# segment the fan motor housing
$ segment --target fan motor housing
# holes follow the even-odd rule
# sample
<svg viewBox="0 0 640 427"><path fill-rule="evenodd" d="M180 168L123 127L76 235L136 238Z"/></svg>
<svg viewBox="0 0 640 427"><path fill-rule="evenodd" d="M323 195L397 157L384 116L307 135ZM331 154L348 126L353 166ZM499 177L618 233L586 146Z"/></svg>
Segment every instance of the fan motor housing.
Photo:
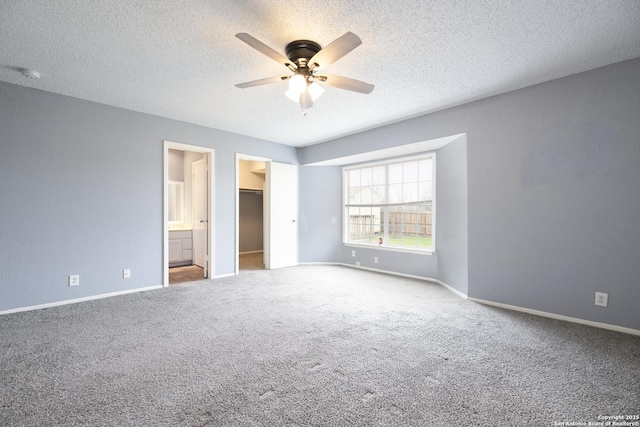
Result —
<svg viewBox="0 0 640 427"><path fill-rule="evenodd" d="M317 43L309 40L297 40L288 44L285 49L286 54L288 59L289 59L297 65L300 65L301 59L306 64L315 54L321 50L321 46Z"/></svg>

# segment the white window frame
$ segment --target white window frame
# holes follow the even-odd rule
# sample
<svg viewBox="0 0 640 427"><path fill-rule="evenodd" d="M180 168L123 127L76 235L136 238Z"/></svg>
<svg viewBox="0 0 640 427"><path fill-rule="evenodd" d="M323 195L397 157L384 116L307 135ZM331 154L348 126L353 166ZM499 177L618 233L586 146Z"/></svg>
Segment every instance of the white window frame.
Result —
<svg viewBox="0 0 640 427"><path fill-rule="evenodd" d="M343 167L343 202L342 206L343 214L343 245L350 247L360 247L386 251L403 252L430 255L436 252L436 209L437 204L436 199L436 152L428 153L399 158L392 158L373 162L349 165ZM349 183L348 174L351 170L379 166L384 166L397 163L420 160L425 159L432 159L432 244L430 249L421 249L409 247L382 245L371 243L353 242L349 241ZM385 185L388 185L388 177Z"/></svg>

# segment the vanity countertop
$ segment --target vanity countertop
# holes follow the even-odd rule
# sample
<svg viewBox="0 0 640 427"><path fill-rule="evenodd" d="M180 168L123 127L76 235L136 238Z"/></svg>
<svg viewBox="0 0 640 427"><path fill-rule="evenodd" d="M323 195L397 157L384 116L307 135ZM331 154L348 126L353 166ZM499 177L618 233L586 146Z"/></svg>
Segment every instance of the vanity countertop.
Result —
<svg viewBox="0 0 640 427"><path fill-rule="evenodd" d="M188 224L181 224L179 225L174 225L176 226L170 225L169 228L169 232L174 231L192 231L193 228L192 225Z"/></svg>

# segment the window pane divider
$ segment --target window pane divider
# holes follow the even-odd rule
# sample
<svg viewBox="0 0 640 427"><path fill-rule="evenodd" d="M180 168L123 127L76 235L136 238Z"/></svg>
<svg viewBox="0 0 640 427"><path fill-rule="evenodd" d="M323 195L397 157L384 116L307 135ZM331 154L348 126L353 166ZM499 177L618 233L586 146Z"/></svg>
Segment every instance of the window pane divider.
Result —
<svg viewBox="0 0 640 427"><path fill-rule="evenodd" d="M343 209L344 213L343 238L344 245L360 245L404 252L425 253L431 254L435 249L435 180L435 152L422 155L343 167ZM430 169L430 175L423 173Z"/></svg>
<svg viewBox="0 0 640 427"><path fill-rule="evenodd" d="M345 207L383 207L406 206L413 206L422 205L431 202L431 200L424 200L422 201L411 202L403 203L388 203L366 204L345 204Z"/></svg>

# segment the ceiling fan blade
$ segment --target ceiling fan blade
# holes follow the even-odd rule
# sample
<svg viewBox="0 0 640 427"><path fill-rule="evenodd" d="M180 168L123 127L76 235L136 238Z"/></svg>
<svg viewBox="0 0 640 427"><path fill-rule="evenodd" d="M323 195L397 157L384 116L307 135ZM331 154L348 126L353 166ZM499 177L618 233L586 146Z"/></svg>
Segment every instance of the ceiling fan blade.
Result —
<svg viewBox="0 0 640 427"><path fill-rule="evenodd" d="M236 37L248 44L250 46L279 63L284 65L289 68L294 70L298 67L283 55L250 35L246 33L237 33Z"/></svg>
<svg viewBox="0 0 640 427"><path fill-rule="evenodd" d="M285 80L289 78L288 76L275 76L273 77L265 78L257 80L236 84L235 86L239 88L246 88L258 86L267 84L276 83Z"/></svg>
<svg viewBox="0 0 640 427"><path fill-rule="evenodd" d="M358 80L336 75L328 74L330 75L323 75L315 76L318 80L326 85L342 89L361 93L368 94L372 92L375 86Z"/></svg>
<svg viewBox="0 0 640 427"><path fill-rule="evenodd" d="M348 32L332 42L314 55L309 62L311 69L320 69L329 66L350 52L362 43L362 41L358 36L351 32Z"/></svg>
<svg viewBox="0 0 640 427"><path fill-rule="evenodd" d="M308 89L305 89L300 95L300 105L302 110L306 110L313 107L313 101Z"/></svg>

